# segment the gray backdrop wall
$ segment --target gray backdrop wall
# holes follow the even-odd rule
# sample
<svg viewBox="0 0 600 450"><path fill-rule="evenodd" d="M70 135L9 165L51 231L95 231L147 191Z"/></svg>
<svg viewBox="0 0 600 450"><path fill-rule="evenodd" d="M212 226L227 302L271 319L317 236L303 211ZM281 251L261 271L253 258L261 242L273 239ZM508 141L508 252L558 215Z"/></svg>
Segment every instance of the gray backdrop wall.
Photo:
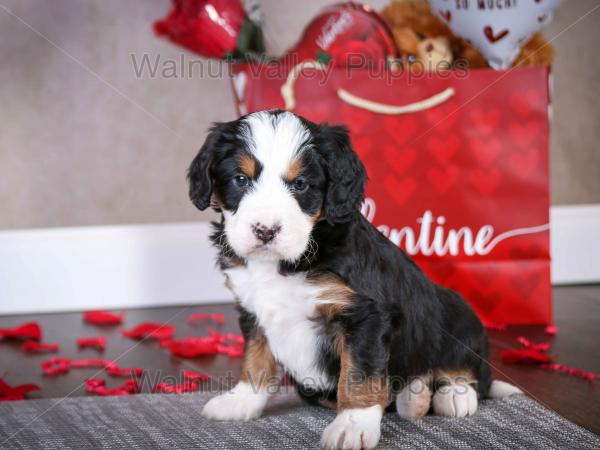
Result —
<svg viewBox="0 0 600 450"><path fill-rule="evenodd" d="M210 122L235 118L228 79L219 72L218 64L201 66L214 74L201 76L196 65L193 77L136 76L131 54L139 61L146 53L153 62L158 55L161 68L167 59L191 61L196 57L154 36L150 28L152 21L166 14L169 0L79 0L0 0L0 229L17 228L186 221L205 219L211 214L197 212L186 198L185 169L202 142ZM600 36L600 10L579 19L598 4L595 0L568 0L544 34L553 39L558 55L555 67L555 121L553 126L551 165L553 204L600 203L600 61L596 55ZM328 1L261 0L269 52L279 54L294 43L307 21ZM388 1L378 0L369 2L378 10Z"/></svg>

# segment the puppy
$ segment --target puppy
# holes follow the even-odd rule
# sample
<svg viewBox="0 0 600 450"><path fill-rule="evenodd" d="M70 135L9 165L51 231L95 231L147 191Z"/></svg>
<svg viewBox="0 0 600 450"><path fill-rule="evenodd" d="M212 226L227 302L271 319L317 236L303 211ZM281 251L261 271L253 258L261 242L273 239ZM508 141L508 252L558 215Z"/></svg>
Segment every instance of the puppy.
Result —
<svg viewBox="0 0 600 450"><path fill-rule="evenodd" d="M367 173L352 148L346 128L339 126L317 125L286 111L275 110L253 113L231 122L215 124L189 169L190 199L201 211L211 206L222 215L211 238L219 252L218 261L240 310L240 326L246 342L240 382L230 391L207 402L202 415L216 420L248 420L260 416L283 371L292 378L300 394L309 401L336 407L338 416L323 432L321 444L327 448L374 448L378 442L383 411L393 407L401 417L412 420L422 418L432 407L435 414L457 418L475 413L479 398L517 392L510 384L497 384L491 393L486 334L475 313L457 293L431 282L404 252L379 233L359 212Z"/></svg>

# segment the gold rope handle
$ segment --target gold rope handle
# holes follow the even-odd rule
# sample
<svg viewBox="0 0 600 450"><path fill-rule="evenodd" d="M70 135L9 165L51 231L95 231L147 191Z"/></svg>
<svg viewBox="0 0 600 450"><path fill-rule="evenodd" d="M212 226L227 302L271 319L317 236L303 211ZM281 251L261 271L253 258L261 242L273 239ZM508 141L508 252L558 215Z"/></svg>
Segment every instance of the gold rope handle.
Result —
<svg viewBox="0 0 600 450"><path fill-rule="evenodd" d="M446 101L455 94L455 90L450 87L438 93L419 101L403 105L391 105L377 102L357 96L341 88L337 89L336 93L341 100L353 106L376 113L390 115L395 115L416 112L434 107ZM293 110L296 105L295 92L294 88L296 80L305 68L308 68L325 71L326 67L325 65L316 61L308 60L300 63L293 67L289 73L285 82L281 87L280 91L285 105L285 110Z"/></svg>
<svg viewBox="0 0 600 450"><path fill-rule="evenodd" d="M316 61L308 60L300 63L294 66L289 73L285 82L281 87L280 91L283 98L286 110L293 110L296 106L294 86L297 79L301 72L306 68L311 68L325 71L325 65Z"/></svg>

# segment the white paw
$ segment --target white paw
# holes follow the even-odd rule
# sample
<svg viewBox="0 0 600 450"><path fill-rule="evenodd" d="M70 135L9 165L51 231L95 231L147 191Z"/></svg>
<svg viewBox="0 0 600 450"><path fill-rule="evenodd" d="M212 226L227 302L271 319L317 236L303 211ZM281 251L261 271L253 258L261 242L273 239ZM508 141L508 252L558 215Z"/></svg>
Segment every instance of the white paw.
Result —
<svg viewBox="0 0 600 450"><path fill-rule="evenodd" d="M248 383L239 382L232 390L213 398L206 403L201 413L204 417L215 420L245 421L259 417L262 413L268 399L268 393L254 390Z"/></svg>
<svg viewBox="0 0 600 450"><path fill-rule="evenodd" d="M477 394L473 387L467 384L460 383L454 384L442 386L435 393L432 400L434 413L441 416L457 418L472 415L476 412L478 403Z"/></svg>
<svg viewBox="0 0 600 450"><path fill-rule="evenodd" d="M330 450L336 450L340 449L349 450L372 449L377 445L380 437L380 426L383 410L379 404L368 408L352 409L341 411L332 423L327 426L323 433L321 440L321 446Z"/></svg>
<svg viewBox="0 0 600 450"><path fill-rule="evenodd" d="M422 378L417 378L401 390L396 397L396 408L398 415L404 419L412 421L420 419L427 414L428 410L430 409L432 392Z"/></svg>

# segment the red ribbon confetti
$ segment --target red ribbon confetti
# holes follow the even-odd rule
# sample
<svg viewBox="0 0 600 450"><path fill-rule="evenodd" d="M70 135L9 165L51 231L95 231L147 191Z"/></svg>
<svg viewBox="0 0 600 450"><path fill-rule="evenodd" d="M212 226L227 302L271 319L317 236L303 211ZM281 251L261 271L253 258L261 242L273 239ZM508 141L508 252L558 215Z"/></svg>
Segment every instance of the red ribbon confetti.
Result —
<svg viewBox="0 0 600 450"><path fill-rule="evenodd" d="M219 333L215 328L209 327L208 329L210 336L217 340L218 342L222 343L227 341L231 341L236 343L243 344L244 340L243 336L229 333Z"/></svg>
<svg viewBox="0 0 600 450"><path fill-rule="evenodd" d="M70 361L70 367L81 368L103 368L116 367L117 365L116 363L110 360L102 359L84 359L82 360L78 360Z"/></svg>
<svg viewBox="0 0 600 450"><path fill-rule="evenodd" d="M167 393L180 393L195 392L200 389L200 383L193 381L185 381L180 384L168 384L164 382L158 383L154 388L154 392Z"/></svg>
<svg viewBox="0 0 600 450"><path fill-rule="evenodd" d="M24 324L17 326L13 328L8 328L0 329L0 338L13 339L25 339L37 341L41 341L42 333L41 328L37 322L29 322Z"/></svg>
<svg viewBox="0 0 600 450"><path fill-rule="evenodd" d="M503 363L510 364L538 364L549 363L553 361L553 358L537 350L526 348L522 349L511 349L502 351L500 356Z"/></svg>
<svg viewBox="0 0 600 450"><path fill-rule="evenodd" d="M69 372L70 368L70 361L68 358L60 357L56 357L41 363L41 367L43 372L47 375L56 375L65 373Z"/></svg>
<svg viewBox="0 0 600 450"><path fill-rule="evenodd" d="M40 390L40 386L33 384L24 384L15 386L11 386L2 379L0 377L0 402L4 401L8 401L25 400L25 395L33 391Z"/></svg>
<svg viewBox="0 0 600 450"><path fill-rule="evenodd" d="M158 383L153 390L154 392L169 393L179 393L194 392L199 390L202 381L206 381L210 379L208 375L199 373L189 370L185 370L183 373L184 382L180 384L170 384L163 382Z"/></svg>
<svg viewBox="0 0 600 450"><path fill-rule="evenodd" d="M549 342L535 343L522 336L518 336L517 340L523 347L538 351L545 352L549 350L551 345Z"/></svg>
<svg viewBox="0 0 600 450"><path fill-rule="evenodd" d="M133 376L138 377L142 375L144 371L140 368L132 367L134 368L121 368L115 365L106 367L106 371L109 375L116 376Z"/></svg>
<svg viewBox="0 0 600 450"><path fill-rule="evenodd" d="M97 336L99 337L81 338L77 339L77 344L79 348L92 348L96 349L100 351L104 351L106 347L106 337L102 336Z"/></svg>
<svg viewBox="0 0 600 450"><path fill-rule="evenodd" d="M174 335L175 327L171 325L152 322L145 322L138 325L132 329L127 331L123 331L123 336L135 339L146 338L153 338L159 340L169 339Z"/></svg>
<svg viewBox="0 0 600 450"><path fill-rule="evenodd" d="M194 381L208 381L210 378L210 376L206 374L200 373L190 370L184 370L183 372L183 376L185 380Z"/></svg>
<svg viewBox="0 0 600 450"><path fill-rule="evenodd" d="M192 358L207 355L213 355L218 353L218 343L214 338L210 337L189 337L184 339L172 340L167 346L173 355L188 358Z"/></svg>
<svg viewBox="0 0 600 450"><path fill-rule="evenodd" d="M228 333L224 334L220 334L213 328L209 328L210 336L198 337L188 337L184 339L175 339L163 341L160 346L168 348L173 355L185 358L194 358L199 356L212 355L220 353L226 354L230 357L243 357L244 349L243 345L244 341L243 336ZM226 345L227 342L233 342L233 344Z"/></svg>
<svg viewBox="0 0 600 450"><path fill-rule="evenodd" d="M219 313L195 313L188 316L187 321L189 323L193 323L197 321L212 321L220 325L223 325L225 321L223 314Z"/></svg>
<svg viewBox="0 0 600 450"><path fill-rule="evenodd" d="M99 310L92 311L83 312L83 320L89 323L97 325L112 325L121 324L123 320L124 313L119 314L115 314L107 311Z"/></svg>
<svg viewBox="0 0 600 450"><path fill-rule="evenodd" d="M140 368L120 368L116 362L105 359L93 359L73 360L63 357L56 357L42 363L41 366L43 372L48 375L56 375L69 372L71 368L94 368L105 369L108 374L112 376L141 376L144 371Z"/></svg>
<svg viewBox="0 0 600 450"><path fill-rule="evenodd" d="M240 344L234 344L228 345L218 344L217 347L218 352L226 354L232 358L238 358L243 357L244 351L244 346Z"/></svg>
<svg viewBox="0 0 600 450"><path fill-rule="evenodd" d="M594 373L560 364L542 364L540 367L544 369L552 371L565 373L569 375L575 376L586 380L592 382L596 381L599 377L599 375Z"/></svg>
<svg viewBox="0 0 600 450"><path fill-rule="evenodd" d="M28 340L21 345L21 349L26 352L35 353L52 353L57 352L61 349L58 343L42 343L32 340Z"/></svg>
<svg viewBox="0 0 600 450"><path fill-rule="evenodd" d="M102 396L112 395L113 396L124 396L140 392L140 387L138 383L135 379L127 379L122 385L112 389L106 388L106 381L102 379L88 379L86 382L86 392Z"/></svg>

